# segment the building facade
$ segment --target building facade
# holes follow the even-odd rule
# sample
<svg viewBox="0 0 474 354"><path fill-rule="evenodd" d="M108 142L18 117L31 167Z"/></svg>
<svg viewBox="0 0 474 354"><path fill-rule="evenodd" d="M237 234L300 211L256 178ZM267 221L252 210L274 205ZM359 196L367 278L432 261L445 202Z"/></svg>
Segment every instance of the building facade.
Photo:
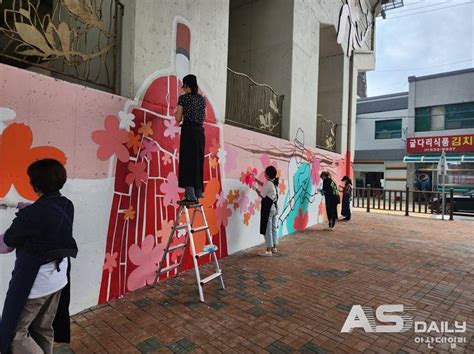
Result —
<svg viewBox="0 0 474 354"><path fill-rule="evenodd" d="M205 0L134 0L90 2L34 1L4 2L5 31L1 31L0 102L0 197L15 201L33 201L35 197L25 173L28 164L33 158L53 157L65 163L69 178L63 192L76 204L74 229L80 252L72 267L72 308L74 312L105 302L152 283L156 268L170 234L178 200L183 194L177 183L180 128L174 119L174 112L180 92L182 78L189 73L195 74L207 102L206 129L204 209L220 258L263 242L258 236L260 200L252 189L254 173L261 176L266 166L273 165L279 170L279 236L282 237L324 220L322 197L318 192L320 171L327 170L337 178L350 173L355 143L354 133L357 73L373 69L375 64L374 40L375 20L382 8L380 1L288 0ZM14 256L0 256L0 303L6 291ZM183 270L192 266L191 255L187 252L165 259L168 266L184 257ZM0 210L0 233L9 226L14 214L12 210ZM243 107L247 104L256 108L256 116L243 117L227 107ZM204 246L205 238L195 237L198 252Z"/></svg>
<svg viewBox="0 0 474 354"><path fill-rule="evenodd" d="M422 189L434 191L441 189L441 180L438 175L437 166L442 151L446 152L448 163L448 172L445 187L460 193L474 189L474 69L462 70L418 77L409 77L409 92L368 98L358 100L357 109L357 124L356 149L354 165L354 174L360 185L381 186L385 188L403 190L407 186L411 189Z"/></svg>
<svg viewBox="0 0 474 354"><path fill-rule="evenodd" d="M405 141L407 136L408 122L408 92L359 99L357 105L356 138L356 149L354 163L354 178L358 187L370 185L375 188L404 189L407 183L407 165L403 161L405 154Z"/></svg>
<svg viewBox="0 0 474 354"><path fill-rule="evenodd" d="M448 157L448 172L446 184L446 188L452 188L457 192L463 192L474 189L474 68L419 77L413 76L409 77L409 116L408 125L407 156L404 160L408 162L408 186L420 186L422 181L430 181L428 188L439 191L441 184L437 172L437 164L441 151L445 151Z"/></svg>

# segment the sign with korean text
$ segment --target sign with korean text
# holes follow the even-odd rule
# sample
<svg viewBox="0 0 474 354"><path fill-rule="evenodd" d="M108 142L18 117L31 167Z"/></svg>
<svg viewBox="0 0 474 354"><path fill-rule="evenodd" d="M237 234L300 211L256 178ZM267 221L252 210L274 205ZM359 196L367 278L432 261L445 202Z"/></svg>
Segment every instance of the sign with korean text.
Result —
<svg viewBox="0 0 474 354"><path fill-rule="evenodd" d="M431 137L415 137L407 138L407 153L411 154L428 153L438 153L443 151L448 152L474 152L474 134L469 134L467 135L439 136Z"/></svg>

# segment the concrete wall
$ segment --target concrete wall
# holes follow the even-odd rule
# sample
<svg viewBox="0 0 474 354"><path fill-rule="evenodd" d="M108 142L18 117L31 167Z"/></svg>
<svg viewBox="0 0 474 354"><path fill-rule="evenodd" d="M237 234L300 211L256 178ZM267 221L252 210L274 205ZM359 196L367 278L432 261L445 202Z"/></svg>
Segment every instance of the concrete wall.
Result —
<svg viewBox="0 0 474 354"><path fill-rule="evenodd" d="M190 50L191 59L190 73L197 75L199 85L212 90L215 95L216 109L223 114L225 107L228 27L229 23L229 0L209 0L197 2L192 0L123 0L125 13L124 22L124 36L123 51L127 52L127 57L123 58L123 78L122 93L128 97L134 99L145 80L151 76L155 71L167 68L169 72L173 72L175 68L176 29L174 25L178 16L185 19L190 26L192 31Z"/></svg>
<svg viewBox="0 0 474 354"><path fill-rule="evenodd" d="M362 24L357 22L366 16L372 21L372 8L369 1L347 3L329 0L310 1L298 0L289 1L281 0L272 1L266 0L249 1L241 0L230 0L229 54L229 68L247 74L258 82L268 84L278 92L285 95L283 114L283 138L291 140L295 137L299 128L305 131L305 142L312 146L316 145L317 129L316 115L320 113L337 123L337 152L345 153L354 140L348 142L348 132L350 124L355 120L355 111L349 108L355 104L356 94L350 95L351 90L350 83L350 76L357 77L358 66L351 73L349 56L353 49L362 50L372 49L372 30L367 31L365 35L360 37L362 45L357 45L355 28L361 28ZM355 55L361 70L371 70L375 63L371 54L366 52L359 59L359 54ZM348 16L350 10L352 17Z"/></svg>
<svg viewBox="0 0 474 354"><path fill-rule="evenodd" d="M290 110L292 99L292 64L293 0L260 0L256 1L230 0L228 64L229 68L235 71L247 74L257 82L271 86L278 94L284 95L283 108L283 134L285 138L289 139Z"/></svg>

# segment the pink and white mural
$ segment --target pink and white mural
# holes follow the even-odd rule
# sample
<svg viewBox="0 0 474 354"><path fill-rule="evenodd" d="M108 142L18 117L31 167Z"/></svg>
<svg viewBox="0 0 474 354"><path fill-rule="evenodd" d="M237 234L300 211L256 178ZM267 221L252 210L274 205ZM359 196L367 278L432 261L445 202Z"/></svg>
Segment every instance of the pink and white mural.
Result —
<svg viewBox="0 0 474 354"><path fill-rule="evenodd" d="M178 200L183 196L177 182L180 129L174 119L174 111L180 92L182 78L190 69L192 28L183 18L176 18L173 25L174 61L170 67L151 74L133 101L0 64L0 67L0 131L0 197L16 201L34 199L26 174L27 165L36 158L55 157L66 165L69 179L63 191L76 205L76 216L74 228L80 251L73 270L73 312L122 296L151 283L170 234ZM335 177L346 173L346 160L340 155L304 146L304 132L300 130L291 142L222 124L223 118L215 109L211 93L204 89L202 93L207 99L204 197L202 201L215 243L219 246L219 257L262 243L264 238L259 235L259 220L260 200L252 189L253 173L263 177L263 170L270 164L277 168L281 183L279 187L279 235L284 236L322 221L324 208L321 196L317 193L320 171L329 170ZM0 302L6 290L13 259L12 255L0 257ZM0 210L0 232L7 228L13 217L13 212ZM192 267L190 255L186 254L182 270ZM199 252L205 242L204 235L195 241ZM178 260L170 257L166 262L172 264ZM201 86L205 88L205 78L200 78Z"/></svg>

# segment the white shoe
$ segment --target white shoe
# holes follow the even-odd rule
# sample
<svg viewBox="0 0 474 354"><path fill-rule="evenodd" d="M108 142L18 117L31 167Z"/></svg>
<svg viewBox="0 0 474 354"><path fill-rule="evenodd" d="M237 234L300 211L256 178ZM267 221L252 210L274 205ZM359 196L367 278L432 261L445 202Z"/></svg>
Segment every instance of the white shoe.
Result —
<svg viewBox="0 0 474 354"><path fill-rule="evenodd" d="M270 251L266 251L257 255L262 256L266 256L264 257L272 256L272 252Z"/></svg>

